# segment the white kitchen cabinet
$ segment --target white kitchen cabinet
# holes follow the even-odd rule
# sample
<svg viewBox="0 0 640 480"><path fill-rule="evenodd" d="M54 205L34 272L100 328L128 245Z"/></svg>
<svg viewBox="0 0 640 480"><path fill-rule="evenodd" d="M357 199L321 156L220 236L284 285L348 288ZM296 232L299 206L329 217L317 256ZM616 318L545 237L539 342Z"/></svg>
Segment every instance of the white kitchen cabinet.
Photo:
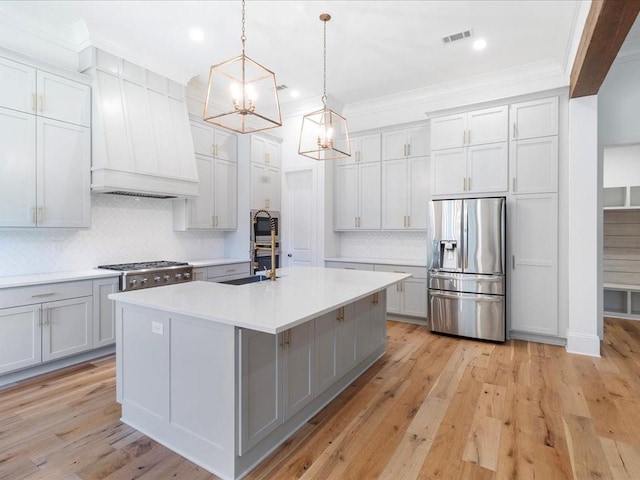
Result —
<svg viewBox="0 0 640 480"><path fill-rule="evenodd" d="M119 281L118 277L109 277L111 278L93 280L93 348L97 348L115 343L115 315L114 302L107 298L109 294L118 292L118 287Z"/></svg>
<svg viewBox="0 0 640 480"><path fill-rule="evenodd" d="M280 336L280 340L283 351L282 355L283 403L283 417L285 421L299 411L313 399L316 391L315 386L315 363L314 354L315 332L315 321L308 321L283 332Z"/></svg>
<svg viewBox="0 0 640 480"><path fill-rule="evenodd" d="M275 335L244 329L239 329L240 363L239 368L240 390L239 394L240 406L240 416L239 423L241 427L240 454L245 453L283 423L282 397L282 384L281 357L283 350L279 343L283 334Z"/></svg>
<svg viewBox="0 0 640 480"><path fill-rule="evenodd" d="M510 327L512 331L554 336L558 335L558 209L557 194L518 195L512 197L509 214L511 247L510 272L510 294L511 304Z"/></svg>
<svg viewBox="0 0 640 480"><path fill-rule="evenodd" d="M192 273L193 279L193 281L207 281L207 277L206 275L207 269L205 268L194 268Z"/></svg>
<svg viewBox="0 0 640 480"><path fill-rule="evenodd" d="M41 70L25 64L0 57L0 106L18 111L87 127L90 127L90 102L91 90L89 85Z"/></svg>
<svg viewBox="0 0 640 480"><path fill-rule="evenodd" d="M413 276L387 288L387 313L418 317L426 319L427 315L427 267L395 265L389 265L375 264L375 271L403 273L407 273Z"/></svg>
<svg viewBox="0 0 640 480"><path fill-rule="evenodd" d="M558 97L551 97L542 99L514 104L510 106L510 118L511 126L510 138L513 140L521 140L541 137L558 135Z"/></svg>
<svg viewBox="0 0 640 480"><path fill-rule="evenodd" d="M381 216L381 162L368 162L355 164L341 165L336 166L335 199L335 230L379 229Z"/></svg>
<svg viewBox="0 0 640 480"><path fill-rule="evenodd" d="M339 369L338 365L339 357L339 325L342 309L339 309L323 315L315 319L315 326L314 359L315 367L314 374L316 391L322 391L336 381L339 376Z"/></svg>
<svg viewBox="0 0 640 480"><path fill-rule="evenodd" d="M508 109L506 105L457 114L433 118L431 122L431 151L440 150L493 143L506 142L508 138Z"/></svg>
<svg viewBox="0 0 640 480"><path fill-rule="evenodd" d="M93 316L92 296L85 297L48 302L42 305L42 361L48 361L87 351L93 348Z"/></svg>
<svg viewBox="0 0 640 480"><path fill-rule="evenodd" d="M0 163L0 227L88 227L90 223L90 132L89 128L0 108L0 157L6 160Z"/></svg>
<svg viewBox="0 0 640 480"><path fill-rule="evenodd" d="M228 263L206 267L193 268L193 280L197 281L222 282L251 276L249 260L244 262Z"/></svg>
<svg viewBox="0 0 640 480"><path fill-rule="evenodd" d="M278 141L258 135L251 135L251 161L255 163L266 165L279 169L281 166L281 146Z"/></svg>
<svg viewBox="0 0 640 480"><path fill-rule="evenodd" d="M340 159L336 162L340 165L360 163L375 162L380 161L381 157L381 138L380 134L370 134L372 135L354 136L349 139L350 142L351 156Z"/></svg>
<svg viewBox="0 0 640 480"><path fill-rule="evenodd" d="M191 199L178 199L173 201L173 230L181 231L194 229L207 230L237 230L237 162L196 154L196 163L200 180L199 187L199 196Z"/></svg>
<svg viewBox="0 0 640 480"><path fill-rule="evenodd" d="M325 261L325 268L334 268L351 270L374 271L374 265L369 263L348 262L336 261Z"/></svg>
<svg viewBox="0 0 640 480"><path fill-rule="evenodd" d="M431 187L433 195L461 194L466 193L493 193L506 192L508 188L508 145L506 141L501 143L487 144L443 150L433 151L431 159Z"/></svg>
<svg viewBox="0 0 640 480"><path fill-rule="evenodd" d="M39 364L42 360L40 314L41 308L40 304L0 309L0 374Z"/></svg>
<svg viewBox="0 0 640 480"><path fill-rule="evenodd" d="M425 125L406 129L383 132L381 136L382 151L381 160L387 160L410 157L419 157L429 155L430 150L429 143L429 127Z"/></svg>
<svg viewBox="0 0 640 480"><path fill-rule="evenodd" d="M191 129L195 153L201 155L237 162L237 136L232 133L223 131L193 120L191 122Z"/></svg>
<svg viewBox="0 0 640 480"><path fill-rule="evenodd" d="M382 162L382 208L381 223L382 229L395 230L404 229L425 230L427 226L427 208L429 197L429 181L428 177L429 165L429 157L414 157L405 159L387 160Z"/></svg>
<svg viewBox="0 0 640 480"><path fill-rule="evenodd" d="M337 362L338 378L348 373L351 369L357 365L358 359L358 353L357 322L355 314L355 304L350 304L338 309L336 317L338 322L336 326L337 332Z"/></svg>
<svg viewBox="0 0 640 480"><path fill-rule="evenodd" d="M554 136L511 141L510 151L511 193L516 194L547 193L557 192L558 188L558 137Z"/></svg>
<svg viewBox="0 0 640 480"><path fill-rule="evenodd" d="M385 296L377 293L355 302L354 311L354 315L356 328L357 346L357 354L358 362L363 360L375 350L381 346L386 345L386 303L384 300Z"/></svg>
<svg viewBox="0 0 640 480"><path fill-rule="evenodd" d="M255 210L264 209L271 211L280 211L280 202L281 194L280 189L281 181L279 169L256 163L251 163L251 209Z"/></svg>

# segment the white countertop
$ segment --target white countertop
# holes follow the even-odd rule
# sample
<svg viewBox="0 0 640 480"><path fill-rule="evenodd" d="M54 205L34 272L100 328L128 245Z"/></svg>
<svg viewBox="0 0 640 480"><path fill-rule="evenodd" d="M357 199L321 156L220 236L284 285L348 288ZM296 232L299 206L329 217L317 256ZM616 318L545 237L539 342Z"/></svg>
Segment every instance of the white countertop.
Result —
<svg viewBox="0 0 640 480"><path fill-rule="evenodd" d="M195 260L191 260L187 262L195 268L199 268L211 266L224 265L240 263L250 262L250 259L226 258L221 259L217 259Z"/></svg>
<svg viewBox="0 0 640 480"><path fill-rule="evenodd" d="M278 333L372 294L411 276L407 274L304 267L278 268L278 279L274 282L267 280L262 282L238 286L198 281L109 295L110 299L129 304L154 308L164 311L194 317L272 334Z"/></svg>
<svg viewBox="0 0 640 480"><path fill-rule="evenodd" d="M427 259L408 259L386 258L360 257L326 257L325 261L339 262L358 263L390 265L414 266L419 267L426 267L427 263Z"/></svg>
<svg viewBox="0 0 640 480"><path fill-rule="evenodd" d="M12 276L0 277L0 289L5 288L22 287L24 286L84 280L88 280L97 278L114 277L119 276L120 272L100 269L88 269L90 270L79 271L57 272Z"/></svg>

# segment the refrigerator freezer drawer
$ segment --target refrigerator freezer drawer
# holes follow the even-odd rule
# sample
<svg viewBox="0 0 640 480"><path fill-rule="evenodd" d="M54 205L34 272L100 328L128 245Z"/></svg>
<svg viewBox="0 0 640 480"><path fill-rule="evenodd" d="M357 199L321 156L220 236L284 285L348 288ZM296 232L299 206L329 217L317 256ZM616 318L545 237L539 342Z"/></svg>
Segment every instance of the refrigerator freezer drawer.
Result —
<svg viewBox="0 0 640 480"><path fill-rule="evenodd" d="M505 280L504 275L485 275L463 274L445 272L429 271L429 289L436 290L442 290L458 292L467 292L494 295L505 295Z"/></svg>
<svg viewBox="0 0 640 480"><path fill-rule="evenodd" d="M482 295L429 290L429 326L431 331L482 339L498 341L505 341L505 296Z"/></svg>

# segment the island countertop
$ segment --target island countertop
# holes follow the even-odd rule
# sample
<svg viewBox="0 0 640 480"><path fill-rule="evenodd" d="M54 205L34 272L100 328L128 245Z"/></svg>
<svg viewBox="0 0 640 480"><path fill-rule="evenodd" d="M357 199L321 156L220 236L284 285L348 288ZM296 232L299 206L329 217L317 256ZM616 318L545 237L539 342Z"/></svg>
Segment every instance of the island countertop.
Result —
<svg viewBox="0 0 640 480"><path fill-rule="evenodd" d="M398 273L344 270L312 267L290 267L278 269L276 281L266 281L239 286L198 281L134 291L111 294L109 298L118 302L152 308L168 312L217 322L272 334L276 334L365 297L412 276Z"/></svg>

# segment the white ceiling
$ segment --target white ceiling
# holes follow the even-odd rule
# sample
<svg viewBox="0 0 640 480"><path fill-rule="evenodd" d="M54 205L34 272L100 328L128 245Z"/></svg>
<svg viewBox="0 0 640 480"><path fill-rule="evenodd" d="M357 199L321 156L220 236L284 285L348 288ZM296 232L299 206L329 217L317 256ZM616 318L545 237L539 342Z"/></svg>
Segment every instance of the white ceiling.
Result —
<svg viewBox="0 0 640 480"><path fill-rule="evenodd" d="M276 72L278 83L300 91L302 98L322 95L322 23L317 16L326 11L334 17L328 24L328 94L345 105L396 93L434 86L497 72L512 72L521 68L555 70L569 72L576 25L582 1L503 1L266 1L248 0L246 8L247 55ZM0 12L4 22L20 23L23 30L29 29L78 51L90 43L182 82L206 83L209 66L240 54L241 1L6 1L0 2ZM445 45L440 37L469 29L478 37L485 38L489 46L480 53L472 49L473 38ZM204 42L197 44L190 40L189 32L194 26L204 30ZM280 94L282 104L290 100L288 91ZM640 27L635 30L640 38Z"/></svg>

